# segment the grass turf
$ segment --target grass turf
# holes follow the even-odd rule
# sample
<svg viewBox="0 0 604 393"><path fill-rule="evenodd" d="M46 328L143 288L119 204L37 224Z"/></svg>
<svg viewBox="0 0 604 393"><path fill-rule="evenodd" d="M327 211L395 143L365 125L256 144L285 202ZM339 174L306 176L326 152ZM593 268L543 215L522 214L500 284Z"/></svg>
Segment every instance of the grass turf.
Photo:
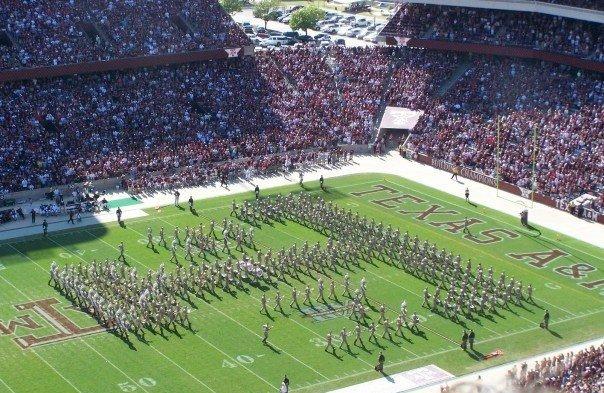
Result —
<svg viewBox="0 0 604 393"><path fill-rule="evenodd" d="M218 297L206 296L207 301L193 297L192 332L183 328L163 335L146 333L147 343L133 338L130 345L109 332L86 335L70 333L38 309L17 310L15 305L52 297L61 302L52 306L79 327L95 326L93 319L78 311L47 283L50 262L73 263L117 257L117 243L124 241L129 264L139 269L139 276L169 259L169 251L159 246L157 254L145 247L146 229L150 226L156 234L162 225L170 235L174 226L193 226L215 219L218 223L230 213L231 196L197 202L197 216L171 206L147 211L148 216L126 222L124 228L112 223L0 244L0 392L71 392L143 391L150 392L192 391L203 392L267 392L276 391L285 372L290 378L292 391L321 392L379 377L372 369L380 350L386 354L386 372L390 374L434 363L456 376L603 335L604 293L577 284L604 279L604 250L545 229L529 230L520 226L515 217L467 203L462 199L394 176L367 174L327 180L328 193L320 190L317 183L307 183L307 191L410 233L462 256L462 261L472 257L473 265L494 266L496 279L501 271L535 287L535 303L503 310L491 318L482 317L464 321L467 328L473 328L477 336L476 352L463 353L458 344L463 327L421 307L423 289L435 287L383 262L362 263L360 268L349 272L355 287L363 276L368 280L368 294L375 307L379 302L388 306L391 321L402 299L406 299L410 313L417 311L424 318L420 335L405 330L404 338L397 337L391 342L381 338L378 345L366 343L366 349L353 346L351 351L338 350L335 356L324 351L324 338L329 330L352 329L356 323L342 316L320 322L286 306L284 314L272 311L269 317L259 314L261 293L265 291L271 304L276 290L267 284L231 295L218 290ZM258 248L275 250L308 240L310 244L327 239L322 235L292 221L263 225L256 232ZM445 225L435 226L435 222L462 220L465 216L482 221L470 227L475 239L489 239L479 232L495 228L511 231L503 241L489 244L476 244L460 233L447 232ZM540 269L506 254L550 251L556 249L565 253ZM21 349L14 340L29 335L44 337L62 331L68 340ZM315 288L317 279L303 276L278 285L287 306L292 285L302 288L307 281ZM272 346L261 345L261 324L274 324L269 340ZM435 204L458 214L437 213L423 218L420 213ZM550 332L537 327L546 307L552 315ZM378 204L371 201L411 194L425 202L414 203L407 197ZM262 195L300 190L298 186L263 190ZM356 196L350 193L375 190L378 184L394 189ZM478 358L500 348L504 354L487 361ZM343 271L328 273L341 284ZM582 264L574 272L585 276L572 278L572 264ZM254 197L249 193L234 196L238 200ZM375 321L379 316L375 309L370 315Z"/></svg>

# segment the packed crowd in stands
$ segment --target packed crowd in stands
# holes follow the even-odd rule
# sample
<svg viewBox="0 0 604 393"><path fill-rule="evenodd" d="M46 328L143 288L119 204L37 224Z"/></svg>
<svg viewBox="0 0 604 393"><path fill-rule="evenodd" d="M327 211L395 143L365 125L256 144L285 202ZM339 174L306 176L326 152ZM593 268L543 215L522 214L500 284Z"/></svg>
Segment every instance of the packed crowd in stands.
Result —
<svg viewBox="0 0 604 393"><path fill-rule="evenodd" d="M8 0L0 2L0 32L5 34L4 46L0 44L0 69L53 65L125 57L157 54L248 45L250 41L219 5L217 0L197 0L193 1L175 0L95 0L91 1Z"/></svg>
<svg viewBox="0 0 604 393"><path fill-rule="evenodd" d="M364 144L371 143L381 112L386 105L402 106L425 111L409 140L408 149L467 166L491 176L495 175L497 127L501 127L501 179L525 188L531 188L533 130L538 131L537 188L542 193L568 201L586 192L599 196L592 207L604 212L604 164L604 83L601 76L550 64L537 64L521 60L476 57L469 61L461 55L404 48L300 48L264 52L249 58L22 82L0 84L0 136L4 142L0 148L0 193L126 175L138 189L176 183L179 175L187 184L203 178L209 164L228 160L251 159L260 166L274 154L310 148L328 149L339 144ZM466 67L460 79L442 91L457 68Z"/></svg>
<svg viewBox="0 0 604 393"><path fill-rule="evenodd" d="M522 12L465 7L414 4L408 3L402 6L385 27L381 34L388 36L413 37L463 42L516 46L561 53L597 61L604 61L604 24L537 13Z"/></svg>
<svg viewBox="0 0 604 393"><path fill-rule="evenodd" d="M473 62L463 76L443 98L431 102L432 106L421 119L409 141L408 147L431 156L478 170L492 176L496 175L497 139L498 127L500 138L500 154L499 167L501 179L527 189L532 187L533 134L537 134L536 170L538 192L567 201L589 191L600 198L591 207L604 212L604 166L601 161L604 154L604 81L601 75L592 75L551 64L534 65L515 59L478 59Z"/></svg>
<svg viewBox="0 0 604 393"><path fill-rule="evenodd" d="M571 352L539 360L531 367L525 363L508 371L508 378L513 392L515 387L522 391L540 392L544 391L551 392L584 393L600 393L604 391L604 344L597 347L591 347L575 353Z"/></svg>

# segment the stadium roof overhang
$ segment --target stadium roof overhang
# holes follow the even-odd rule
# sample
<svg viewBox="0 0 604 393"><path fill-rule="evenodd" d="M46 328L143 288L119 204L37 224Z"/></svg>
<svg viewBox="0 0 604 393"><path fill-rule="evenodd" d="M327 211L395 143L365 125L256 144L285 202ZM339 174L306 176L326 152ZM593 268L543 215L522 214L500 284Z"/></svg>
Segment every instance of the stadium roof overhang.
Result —
<svg viewBox="0 0 604 393"><path fill-rule="evenodd" d="M599 23L604 23L604 11L600 11L589 9L585 9L557 4L545 3L546 2L527 0L405 0L404 3L412 3L442 5L479 8L507 10L512 11L534 12L565 17ZM384 2L400 4L402 1L390 0L383 0Z"/></svg>

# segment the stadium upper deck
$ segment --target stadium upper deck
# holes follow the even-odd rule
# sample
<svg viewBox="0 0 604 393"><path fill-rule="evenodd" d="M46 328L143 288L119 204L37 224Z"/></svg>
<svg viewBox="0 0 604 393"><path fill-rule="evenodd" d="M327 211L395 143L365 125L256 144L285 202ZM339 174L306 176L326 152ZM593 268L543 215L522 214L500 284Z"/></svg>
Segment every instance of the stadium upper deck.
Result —
<svg viewBox="0 0 604 393"><path fill-rule="evenodd" d="M483 44L506 47L517 47L557 53L598 62L604 62L604 24L539 13L480 8L408 3L402 5L397 12L382 31L381 35L387 37L409 37L466 43Z"/></svg>

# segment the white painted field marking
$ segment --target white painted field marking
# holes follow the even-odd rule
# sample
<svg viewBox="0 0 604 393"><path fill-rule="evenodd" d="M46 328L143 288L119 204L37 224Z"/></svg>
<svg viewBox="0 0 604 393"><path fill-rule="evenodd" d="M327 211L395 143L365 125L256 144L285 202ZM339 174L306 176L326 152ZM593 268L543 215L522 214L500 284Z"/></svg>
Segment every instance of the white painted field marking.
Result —
<svg viewBox="0 0 604 393"><path fill-rule="evenodd" d="M15 393L15 392L1 377L0 379L0 383L6 387L11 393Z"/></svg>
<svg viewBox="0 0 604 393"><path fill-rule="evenodd" d="M476 211L469 208L468 207L444 200L435 196L416 190L389 180L384 180L387 182L403 188L407 190L412 191L439 201L444 203L458 207L462 209L476 214ZM563 246L572 249L576 251L600 260L604 261L603 257L596 256L591 254L587 252L566 244ZM504 222L497 218L489 216L489 219L496 221L504 225L509 226L510 224ZM543 235L540 237L553 241L555 240ZM484 215L479 213L480 215Z"/></svg>
<svg viewBox="0 0 604 393"><path fill-rule="evenodd" d="M0 270L2 270L6 269L5 265L2 263L0 263Z"/></svg>
<svg viewBox="0 0 604 393"><path fill-rule="evenodd" d="M209 390L214 392L216 392L203 382L187 371L178 364L171 359L156 348L150 345L151 348L161 355L180 369L193 379ZM53 240L49 236L49 239L60 247L68 251L68 249L59 243ZM113 247L101 239L97 237L92 234L89 234L92 236L106 244ZM80 259L85 262L88 262L81 257L80 255L74 254ZM134 382L134 380L129 377L127 378ZM138 262L140 264L144 267L146 266ZM144 387L141 386L142 389L145 390Z"/></svg>
<svg viewBox="0 0 604 393"><path fill-rule="evenodd" d="M58 375L71 386L75 390L80 393L82 393L77 387L57 370L40 355L34 350L32 348L31 351L33 353L41 360ZM31 301L31 298L5 278L1 276L0 277L3 281L14 289L27 299Z"/></svg>
<svg viewBox="0 0 604 393"><path fill-rule="evenodd" d="M317 374L326 379L330 379L312 367L289 353L283 349L271 343L275 348L275 349L279 350L286 354L299 363L303 365ZM217 311L217 312L226 317L259 338L263 338L259 334L253 331L246 326L242 324L228 315L224 313L210 304L207 305Z"/></svg>
<svg viewBox="0 0 604 393"><path fill-rule="evenodd" d="M240 356L246 356L244 355L237 355L236 359L242 367L277 391L278 387L272 384L264 378L246 366L243 361L240 360ZM234 361L234 359L225 352L207 340L200 336L196 333L193 335L203 341L222 354L228 358ZM254 359L252 357L252 361L246 363L253 363ZM198 318L193 318L196 319Z"/></svg>
<svg viewBox="0 0 604 393"><path fill-rule="evenodd" d="M190 377L197 382L212 392L216 393L216 392L202 381L190 373L177 363L156 348L154 346L150 345L151 348L178 368L184 372Z"/></svg>
<svg viewBox="0 0 604 393"><path fill-rule="evenodd" d="M459 346L454 346L454 347L424 356L405 360L386 365L385 368L390 368L411 362L444 354L454 351L460 351ZM293 389L292 391L304 390L310 387L314 387L328 383L359 376L372 373L376 373L372 370L352 374L348 377L342 377L314 384L313 385L298 389ZM542 329L538 326L534 326L536 327L521 330L502 336L498 336L491 339L482 340L477 342L477 344L481 344L506 338L517 334L526 333L538 329ZM554 325L578 319L584 318L584 317L604 312L604 308L582 316L577 316L560 319L550 324L550 325Z"/></svg>
<svg viewBox="0 0 604 393"><path fill-rule="evenodd" d="M78 392L82 392L74 385L53 366L40 355L33 349L30 350L49 367L56 373L73 388Z"/></svg>

